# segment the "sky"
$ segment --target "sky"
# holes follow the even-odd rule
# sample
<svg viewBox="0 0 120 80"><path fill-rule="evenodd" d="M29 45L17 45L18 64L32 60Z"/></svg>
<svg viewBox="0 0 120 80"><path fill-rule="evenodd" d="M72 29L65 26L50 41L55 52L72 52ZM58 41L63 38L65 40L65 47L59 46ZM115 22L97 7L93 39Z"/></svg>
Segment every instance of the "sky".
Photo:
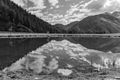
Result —
<svg viewBox="0 0 120 80"><path fill-rule="evenodd" d="M75 21L79 21L83 19L88 16L93 15L100 14L106 12L110 12L119 11L120 9L120 0L10 0L12 1L19 5L20 6L25 9L29 12L44 20L45 21L49 22L51 24L63 24L65 25Z"/></svg>

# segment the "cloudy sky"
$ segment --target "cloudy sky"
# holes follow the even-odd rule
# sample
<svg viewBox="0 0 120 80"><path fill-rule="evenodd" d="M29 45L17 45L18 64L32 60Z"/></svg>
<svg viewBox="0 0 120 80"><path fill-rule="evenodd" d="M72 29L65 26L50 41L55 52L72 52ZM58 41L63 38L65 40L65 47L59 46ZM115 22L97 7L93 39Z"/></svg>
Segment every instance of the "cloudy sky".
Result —
<svg viewBox="0 0 120 80"><path fill-rule="evenodd" d="M86 17L86 16L91 15L99 14L105 12L111 12L115 11L120 10L120 0L11 0L14 2L31 13L44 20L52 24L56 24L59 23L63 24L67 24L74 21L79 21Z"/></svg>

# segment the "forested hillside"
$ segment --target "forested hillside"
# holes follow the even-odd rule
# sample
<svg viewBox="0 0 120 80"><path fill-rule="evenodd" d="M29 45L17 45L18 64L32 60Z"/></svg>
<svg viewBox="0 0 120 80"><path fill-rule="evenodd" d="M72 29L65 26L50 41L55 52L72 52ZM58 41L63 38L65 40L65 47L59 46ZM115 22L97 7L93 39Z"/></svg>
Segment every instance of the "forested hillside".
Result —
<svg viewBox="0 0 120 80"><path fill-rule="evenodd" d="M4 31L19 32L35 32L44 33L48 32L53 33L59 32L58 30L53 27L48 23L38 18L34 15L32 15L25 10L23 9L22 8L11 1L9 0L0 0L0 31Z"/></svg>

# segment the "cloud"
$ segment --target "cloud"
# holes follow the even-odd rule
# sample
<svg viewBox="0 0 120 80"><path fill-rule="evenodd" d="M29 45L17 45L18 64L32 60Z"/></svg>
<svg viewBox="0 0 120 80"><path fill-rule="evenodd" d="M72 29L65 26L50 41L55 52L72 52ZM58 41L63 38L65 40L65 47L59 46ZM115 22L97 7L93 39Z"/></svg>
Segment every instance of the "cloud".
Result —
<svg viewBox="0 0 120 80"><path fill-rule="evenodd" d="M54 14L47 14L49 15L43 18L43 16L42 19L45 19L43 20L50 22L48 23L54 24L59 23L57 24L61 23L65 25L75 21L79 21L84 18L85 18L87 13L89 13L89 11L86 7L85 9L83 5L82 6L80 5L84 2L82 1L81 1L77 4L70 5L70 9L66 11L66 14L64 15L58 14L60 13Z"/></svg>
<svg viewBox="0 0 120 80"><path fill-rule="evenodd" d="M12 1L20 6L24 6L25 5L23 0L10 0Z"/></svg>
<svg viewBox="0 0 120 80"><path fill-rule="evenodd" d="M58 23L67 24L74 21L79 21L88 16L93 15L100 14L106 12L120 11L120 0L73 0L75 1L71 0L11 0L13 1L17 4L21 6L31 13L46 21L51 23L52 24ZM28 5L28 2L30 7L24 8L26 7L23 7ZM32 3L29 3L30 2Z"/></svg>
<svg viewBox="0 0 120 80"><path fill-rule="evenodd" d="M118 10L120 10L120 0L106 0L106 2L102 9L103 10L107 11L105 12L110 12Z"/></svg>
<svg viewBox="0 0 120 80"><path fill-rule="evenodd" d="M67 15L72 15L77 12L77 13L81 14L82 13L88 13L89 11L89 9L85 8L82 6L78 4L71 6L71 8L67 11Z"/></svg>
<svg viewBox="0 0 120 80"><path fill-rule="evenodd" d="M29 1L33 2L35 6L31 8L43 9L47 7L44 5L44 0L31 0Z"/></svg>
<svg viewBox="0 0 120 80"><path fill-rule="evenodd" d="M42 10L46 8L44 1L46 0L28 0L33 3L34 6L27 8L28 9L26 10L32 14L36 15L36 16L41 18L41 16L43 16Z"/></svg>
<svg viewBox="0 0 120 80"><path fill-rule="evenodd" d="M92 10L93 11L97 11L101 9L104 5L106 1L107 0L91 0L90 3L85 7L88 9Z"/></svg>
<svg viewBox="0 0 120 80"><path fill-rule="evenodd" d="M80 3L74 4L70 4L70 9L66 11L66 14L61 16L61 14L53 14L49 15L50 13L47 15L49 16L42 17L43 20L44 18L44 20L49 22L53 24L58 23L67 24L75 21L79 21L88 16L93 15L100 14L105 12L109 12L120 9L120 0L90 0L84 3L83 1L78 2ZM59 2L58 0L49 0L49 4L50 2L52 6L55 7L56 7ZM42 12L36 12L36 15L40 17L41 15L43 16Z"/></svg>
<svg viewBox="0 0 120 80"><path fill-rule="evenodd" d="M66 15L64 15L64 24L67 24L75 21L79 21L87 16L85 15L88 14L90 12L89 9L85 8L86 4L82 4L82 5L80 4L84 2L82 0L81 2L77 3L79 4L71 5L70 9L66 12ZM62 18L62 20L63 20L63 19Z"/></svg>
<svg viewBox="0 0 120 80"><path fill-rule="evenodd" d="M119 11L120 9L120 0L90 0L90 1L86 3L81 5L82 6L83 6L81 10L83 9L84 10L87 10L85 9L89 10L89 11L86 16L94 15L101 14L105 12L110 12ZM87 13L84 11L84 15L85 14Z"/></svg>
<svg viewBox="0 0 120 80"><path fill-rule="evenodd" d="M72 1L70 0L64 0L67 1Z"/></svg>
<svg viewBox="0 0 120 80"><path fill-rule="evenodd" d="M81 13L82 14L77 13L79 14L75 13L71 16L67 17L66 16L67 24L75 21L79 21L85 17L85 14ZM79 17L78 18L78 16L79 16Z"/></svg>
<svg viewBox="0 0 120 80"><path fill-rule="evenodd" d="M49 2L52 6L56 6L59 2L58 0L49 0Z"/></svg>
<svg viewBox="0 0 120 80"><path fill-rule="evenodd" d="M89 1L88 3L86 3L84 7L90 10L92 11L90 12L109 12L117 10L120 10L120 0L93 0Z"/></svg>
<svg viewBox="0 0 120 80"><path fill-rule="evenodd" d="M19 5L23 7L27 5L28 1L32 2L34 6L27 8L27 10L32 9L43 9L47 7L44 5L44 0L10 0L12 1Z"/></svg>

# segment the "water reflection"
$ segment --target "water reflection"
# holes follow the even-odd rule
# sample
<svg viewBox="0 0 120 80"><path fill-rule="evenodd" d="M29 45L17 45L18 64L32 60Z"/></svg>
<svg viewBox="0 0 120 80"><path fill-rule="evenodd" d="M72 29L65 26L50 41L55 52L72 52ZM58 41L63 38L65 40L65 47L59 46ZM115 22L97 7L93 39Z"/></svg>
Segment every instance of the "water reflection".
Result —
<svg viewBox="0 0 120 80"><path fill-rule="evenodd" d="M44 38L40 39L0 39L0 68L2 68L8 66L12 63L14 62L25 55L26 54L32 51L33 50L34 50L42 45L46 43L46 39Z"/></svg>
<svg viewBox="0 0 120 80"><path fill-rule="evenodd" d="M14 62L28 53L45 44L46 43L47 43L52 40L61 40L65 39L69 40L69 41L74 43L78 43L90 49L94 49L104 51L106 52L111 51L116 53L120 52L120 39L118 38L83 38L67 37L62 38L58 37L60 38L40 38L24 39L0 39L0 69L2 69L7 66L8 66Z"/></svg>

